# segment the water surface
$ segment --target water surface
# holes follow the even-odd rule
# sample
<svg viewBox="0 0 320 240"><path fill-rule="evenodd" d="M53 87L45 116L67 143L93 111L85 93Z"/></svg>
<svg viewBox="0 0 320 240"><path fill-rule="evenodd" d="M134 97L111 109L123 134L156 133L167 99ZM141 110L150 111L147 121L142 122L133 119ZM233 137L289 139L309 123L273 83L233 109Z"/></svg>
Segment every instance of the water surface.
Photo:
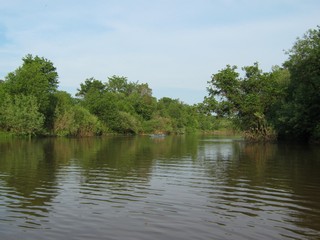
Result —
<svg viewBox="0 0 320 240"><path fill-rule="evenodd" d="M260 239L320 239L320 151L318 146L307 146L283 144L248 144L238 139L219 137L172 136L163 138L135 137L115 137L74 139L0 140L0 228L1 240L16 239L142 239Z"/></svg>

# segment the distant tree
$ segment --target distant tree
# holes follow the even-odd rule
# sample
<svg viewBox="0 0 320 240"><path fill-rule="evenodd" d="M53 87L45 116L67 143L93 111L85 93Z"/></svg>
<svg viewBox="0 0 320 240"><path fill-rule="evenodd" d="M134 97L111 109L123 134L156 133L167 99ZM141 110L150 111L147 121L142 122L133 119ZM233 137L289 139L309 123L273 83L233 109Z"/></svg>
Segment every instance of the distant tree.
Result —
<svg viewBox="0 0 320 240"><path fill-rule="evenodd" d="M96 80L96 79L92 77L85 80L85 82L80 84L80 89L76 89L79 91L76 94L76 96L84 98L82 97L84 97L90 92L88 91L93 91L103 93L106 89L106 85L99 80Z"/></svg>
<svg viewBox="0 0 320 240"><path fill-rule="evenodd" d="M174 133L174 130L172 126L172 120L168 117L164 117L157 115L159 116L155 116L151 119L143 122L143 131L146 133L157 133L155 134L162 133L169 134Z"/></svg>
<svg viewBox="0 0 320 240"><path fill-rule="evenodd" d="M55 93L56 105L54 116L53 133L58 136L66 136L75 135L76 129L76 127L74 119L74 107L75 107L71 96L69 93L62 91L58 91Z"/></svg>
<svg viewBox="0 0 320 240"><path fill-rule="evenodd" d="M161 98L158 102L157 107L158 112L161 117L170 118L171 120L172 127L176 133L185 133L186 128L188 119L187 109L186 106L188 106L177 99L172 99L168 97L163 97L165 98Z"/></svg>
<svg viewBox="0 0 320 240"><path fill-rule="evenodd" d="M107 130L101 122L95 115L91 114L88 110L76 103L69 93L62 91L58 91L55 95L57 102L55 111L55 115L53 133L58 136L89 136L100 135L107 131Z"/></svg>
<svg viewBox="0 0 320 240"><path fill-rule="evenodd" d="M132 115L129 113L120 111L117 117L117 121L118 120L116 125L114 125L113 129L117 132L127 134L135 134L139 133L140 129L140 123L137 118Z"/></svg>
<svg viewBox="0 0 320 240"><path fill-rule="evenodd" d="M73 126L74 133L73 131L71 135L76 136L81 136L79 137L86 136L96 136L101 135L107 132L108 130L106 126L98 119L98 117L90 113L88 110L81 106L78 105L73 108L74 116L74 128Z"/></svg>
<svg viewBox="0 0 320 240"><path fill-rule="evenodd" d="M113 76L108 78L108 80L106 84L107 91L114 93L121 93L127 96L131 94L133 91L136 84L134 83L128 82L127 78L126 77L113 75Z"/></svg>
<svg viewBox="0 0 320 240"><path fill-rule="evenodd" d="M88 79L82 84L76 95L82 97L82 103L91 113L95 115L112 130L116 132L127 133L137 133L141 128L141 121L151 119L154 110L156 106L156 99L152 95L152 91L148 86L148 84L143 84L128 82L126 77L113 76L108 78L108 82L104 83L93 78Z"/></svg>
<svg viewBox="0 0 320 240"><path fill-rule="evenodd" d="M109 128L113 130L118 124L119 107L118 106L119 103L118 98L115 93L109 92L103 89L103 85L100 81L96 80L89 80L84 84L92 87L87 88L86 93L82 96L84 96L81 103L84 108L88 109L90 113L98 117L98 119L102 122ZM82 89L84 89L83 86L82 84ZM93 85L90 83L94 83Z"/></svg>
<svg viewBox="0 0 320 240"><path fill-rule="evenodd" d="M132 93L128 96L128 100L132 105L135 112L137 114L143 118L143 120L150 120L152 117L156 109L156 105L157 103L156 99L152 95L152 91L149 87L148 84L143 84L136 83L134 86Z"/></svg>

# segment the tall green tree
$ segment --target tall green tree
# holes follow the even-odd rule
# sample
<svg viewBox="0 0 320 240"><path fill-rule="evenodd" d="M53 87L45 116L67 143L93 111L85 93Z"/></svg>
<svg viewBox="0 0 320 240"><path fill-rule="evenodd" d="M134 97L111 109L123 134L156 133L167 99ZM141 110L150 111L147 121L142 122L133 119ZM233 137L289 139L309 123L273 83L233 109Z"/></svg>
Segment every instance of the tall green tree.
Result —
<svg viewBox="0 0 320 240"><path fill-rule="evenodd" d="M23 63L21 67L17 68L15 71L11 72L6 76L5 81L5 89L8 94L12 96L19 94L24 95L30 95L35 97L39 106L39 111L45 118L46 127L49 128L52 126L54 111L54 102L53 93L56 92L58 85L58 74L52 62L44 58L36 56L35 57L29 54L22 59Z"/></svg>
<svg viewBox="0 0 320 240"><path fill-rule="evenodd" d="M245 133L246 138L253 140L273 140L275 137L275 133L272 125L268 118L268 116L273 107L283 96L284 92L275 72L265 73L260 69L258 63L253 64L255 65L243 67L244 77L240 77L240 73L236 72L237 66L230 67L228 64L226 68L213 75L208 88L209 96L206 100L206 102L213 113L219 116L227 117L232 119L237 127Z"/></svg>
<svg viewBox="0 0 320 240"><path fill-rule="evenodd" d="M281 132L282 135L289 136L298 139L307 141L311 139L320 140L320 25L315 29L308 30L302 38L298 38L292 48L287 53L289 57L284 66L289 70L291 79L288 90L288 95L286 104L283 105L282 112L283 117Z"/></svg>

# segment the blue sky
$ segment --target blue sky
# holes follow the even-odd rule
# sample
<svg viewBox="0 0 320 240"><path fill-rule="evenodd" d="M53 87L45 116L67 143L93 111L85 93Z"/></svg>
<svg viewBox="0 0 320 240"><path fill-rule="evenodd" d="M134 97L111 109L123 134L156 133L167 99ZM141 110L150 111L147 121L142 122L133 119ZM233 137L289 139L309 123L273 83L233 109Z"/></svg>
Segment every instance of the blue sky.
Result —
<svg viewBox="0 0 320 240"><path fill-rule="evenodd" d="M22 64L21 58L29 53L47 58L53 62L59 74L60 89L74 94L81 83L87 78L94 77L102 81L113 75L126 76L129 81L148 83L157 98L166 97L177 98L186 103L191 104L201 102L206 94L207 83L212 75L227 65L236 65L240 68L258 61L264 71L269 71L273 65L281 65L287 58L283 51L291 48L297 37L301 37L307 30L320 24L320 0L271 0L267 1L253 0L103 0L20 0L0 1L0 79L4 79L9 72L13 71Z"/></svg>

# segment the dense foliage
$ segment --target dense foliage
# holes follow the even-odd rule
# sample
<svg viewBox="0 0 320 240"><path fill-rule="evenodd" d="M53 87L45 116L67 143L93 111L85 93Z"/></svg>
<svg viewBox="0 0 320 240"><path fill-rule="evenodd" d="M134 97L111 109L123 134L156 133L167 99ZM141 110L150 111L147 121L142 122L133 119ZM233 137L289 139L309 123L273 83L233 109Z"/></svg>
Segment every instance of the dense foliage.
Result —
<svg viewBox="0 0 320 240"><path fill-rule="evenodd" d="M147 83L129 82L126 77L113 76L108 78L105 83L94 78L90 78L81 83L75 98L66 92L58 90L58 75L54 66L49 60L37 56L27 55L23 60L22 66L7 75L4 81L0 81L0 130L22 135L85 136L92 136L110 133L135 134L154 133L180 133L200 131L213 131L216 126L213 121L214 117L200 111L198 106L190 106L175 99L165 98L158 100L152 96L152 92Z"/></svg>
<svg viewBox="0 0 320 240"><path fill-rule="evenodd" d="M279 131L281 135L298 139L305 140L311 139L316 140L320 140L320 26L316 29L307 31L303 38L298 38L295 44L287 53L289 55L289 59L283 64L289 71L291 76L288 91L288 95L285 103L283 107L283 117Z"/></svg>
<svg viewBox="0 0 320 240"><path fill-rule="evenodd" d="M244 132L246 138L250 140L275 140L276 134L272 121L275 114L275 110L274 106L279 105L286 94L285 92L287 80L289 76L286 69L274 68L272 72L268 73L263 73L256 62L253 66L243 67L244 77L240 77L240 74L236 71L237 67L227 65L226 68L213 75L208 88L209 96L206 100L206 102L214 113L220 116L224 116L233 120L235 124L240 130Z"/></svg>
<svg viewBox="0 0 320 240"><path fill-rule="evenodd" d="M234 124L245 133L245 137L250 140L272 140L277 137L289 139L308 141L311 140L316 141L320 139L320 28L309 30L302 38L298 38L295 44L287 53L289 57L282 67L274 67L271 72L262 72L256 62L254 65L241 68L244 72L244 77L240 77L241 75L236 71L237 67L227 65L226 68L213 75L208 88L209 95L205 100L206 108L218 116L225 116L233 120Z"/></svg>
<svg viewBox="0 0 320 240"><path fill-rule="evenodd" d="M114 76L108 78L107 83L93 78L86 79L80 86L76 95L81 99L80 104L87 109L109 128L113 132L129 134L152 133L182 133L203 130L214 131L213 117L201 112L198 107L185 104L176 99L172 99L166 97L159 100L152 96L152 91L147 84L136 82L129 82L126 77ZM212 124L201 124L206 121Z"/></svg>

